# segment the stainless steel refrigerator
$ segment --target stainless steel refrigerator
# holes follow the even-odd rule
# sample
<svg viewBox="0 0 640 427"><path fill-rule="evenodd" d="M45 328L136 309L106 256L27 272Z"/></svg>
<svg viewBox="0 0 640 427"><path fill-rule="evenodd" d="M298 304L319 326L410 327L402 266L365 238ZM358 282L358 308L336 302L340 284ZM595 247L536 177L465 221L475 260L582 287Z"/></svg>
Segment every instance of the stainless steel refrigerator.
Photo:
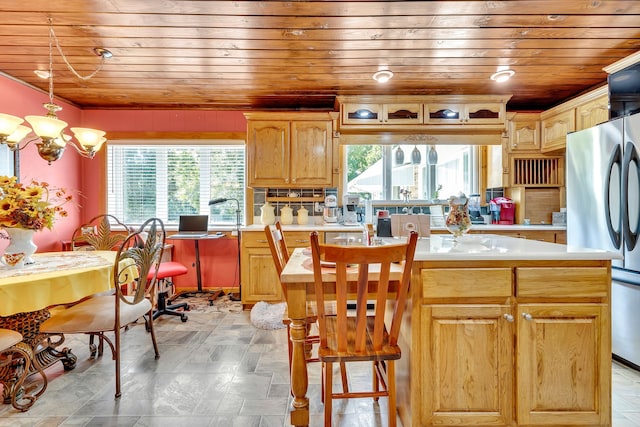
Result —
<svg viewBox="0 0 640 427"><path fill-rule="evenodd" d="M566 195L567 203L567 241L569 245L609 250L619 252L624 260L614 260L612 272L612 351L615 356L640 370L640 239L638 235L640 224L640 113L607 122L597 126L568 135L566 152L567 170Z"/></svg>

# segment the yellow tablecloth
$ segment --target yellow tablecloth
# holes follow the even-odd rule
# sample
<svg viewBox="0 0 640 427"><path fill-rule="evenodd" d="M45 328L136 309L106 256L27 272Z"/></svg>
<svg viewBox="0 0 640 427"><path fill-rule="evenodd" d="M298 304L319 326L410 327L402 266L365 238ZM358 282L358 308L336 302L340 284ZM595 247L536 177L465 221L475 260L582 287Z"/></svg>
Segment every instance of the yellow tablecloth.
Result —
<svg viewBox="0 0 640 427"><path fill-rule="evenodd" d="M0 265L0 316L8 316L18 313L40 310L50 306L74 302L92 294L109 290L113 284L113 268L116 252L112 251L80 251L76 252L54 252L35 254L33 258L35 263L19 269L10 269Z"/></svg>

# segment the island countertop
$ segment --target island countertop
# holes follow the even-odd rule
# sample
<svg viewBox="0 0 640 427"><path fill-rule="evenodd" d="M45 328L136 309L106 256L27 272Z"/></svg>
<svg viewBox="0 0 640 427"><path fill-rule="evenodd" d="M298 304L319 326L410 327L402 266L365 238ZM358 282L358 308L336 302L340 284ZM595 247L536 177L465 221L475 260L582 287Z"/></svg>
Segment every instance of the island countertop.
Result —
<svg viewBox="0 0 640 427"><path fill-rule="evenodd" d="M604 260L621 259L620 254L597 249L583 248L539 241L491 234L473 234L454 239L452 235L438 234L433 234L428 238L423 238L418 241L415 257L415 261L429 261L433 260L444 261L489 260ZM396 238L387 238L382 240L388 244L401 241Z"/></svg>

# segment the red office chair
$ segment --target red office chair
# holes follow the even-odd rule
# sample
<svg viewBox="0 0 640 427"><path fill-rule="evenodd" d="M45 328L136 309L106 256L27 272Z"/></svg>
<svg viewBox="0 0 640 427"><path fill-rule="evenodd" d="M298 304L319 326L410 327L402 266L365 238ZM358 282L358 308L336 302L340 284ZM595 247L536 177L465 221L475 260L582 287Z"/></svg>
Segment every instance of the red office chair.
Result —
<svg viewBox="0 0 640 427"><path fill-rule="evenodd" d="M169 280L176 276L187 274L188 268L178 262L170 261L168 262L162 262L159 267L157 274L158 287L157 306L153 314L153 318L154 320L161 315L165 314L167 315L180 316L182 322L186 322L189 318L184 311L188 311L189 309L188 303L184 302L170 305L167 305L168 293L172 285ZM175 311L178 309L183 309L183 311Z"/></svg>

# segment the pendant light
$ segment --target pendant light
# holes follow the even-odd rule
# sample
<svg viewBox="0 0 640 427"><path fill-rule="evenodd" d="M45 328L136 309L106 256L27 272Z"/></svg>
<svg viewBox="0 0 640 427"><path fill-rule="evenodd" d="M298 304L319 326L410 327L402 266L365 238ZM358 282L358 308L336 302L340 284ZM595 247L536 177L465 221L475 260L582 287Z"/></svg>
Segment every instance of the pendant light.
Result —
<svg viewBox="0 0 640 427"><path fill-rule="evenodd" d="M400 165L404 164L404 153L400 146L399 145L395 153L395 161L396 165Z"/></svg>
<svg viewBox="0 0 640 427"><path fill-rule="evenodd" d="M431 165L437 165L438 161L438 155L434 145L431 145L428 154L428 164Z"/></svg>
<svg viewBox="0 0 640 427"><path fill-rule="evenodd" d="M419 165L421 162L421 153L417 146L414 146L411 157L412 164L417 165Z"/></svg>
<svg viewBox="0 0 640 427"><path fill-rule="evenodd" d="M53 82L53 45L54 41L59 52L70 71L83 80L87 80L94 76L102 67L104 60L112 57L111 52L100 47L93 50L102 59L98 69L88 76L80 76L70 64L61 49L53 29L52 19L50 17L49 22L49 72L44 74L49 80L49 102L43 105L47 112L44 116L30 115L25 117L26 121L31 125L33 129L21 125L24 119L6 114L0 114L0 143L7 144L12 151L20 150L35 141L39 155L50 164L61 157L68 142L82 157L93 158L100 149L106 140L104 131L87 128L76 127L70 128L78 143L73 142L71 137L62 133L68 124L57 118L57 112L63 108L54 103ZM32 131L37 136L20 146L21 141Z"/></svg>

